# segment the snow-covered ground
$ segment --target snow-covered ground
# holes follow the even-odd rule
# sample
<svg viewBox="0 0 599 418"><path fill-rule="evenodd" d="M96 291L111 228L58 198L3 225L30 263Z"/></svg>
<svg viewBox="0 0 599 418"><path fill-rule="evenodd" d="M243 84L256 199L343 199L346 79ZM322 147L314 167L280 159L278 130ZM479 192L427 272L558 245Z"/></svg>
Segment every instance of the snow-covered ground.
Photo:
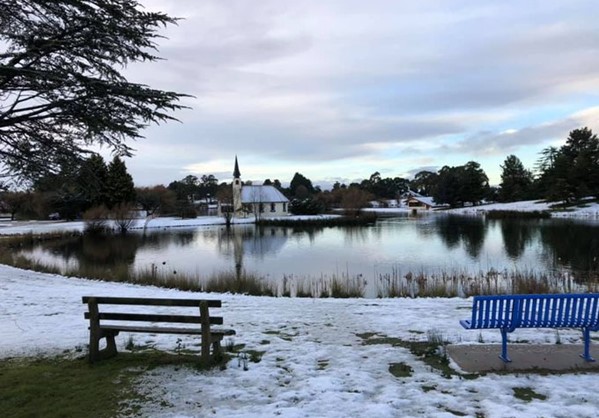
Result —
<svg viewBox="0 0 599 418"><path fill-rule="evenodd" d="M483 214L486 212L497 210L516 211L526 212L539 211L548 211L552 210L551 204L545 202L535 201L518 201L520 202L500 203L496 203L484 205L452 209L444 211L448 213L465 214ZM588 203L580 207L574 207L570 208L566 211L552 211L551 216L556 217L599 218L599 203Z"/></svg>
<svg viewBox="0 0 599 418"><path fill-rule="evenodd" d="M226 370L202 372L193 369L168 367L153 370L138 381L140 389L149 395L140 416L161 417L195 417L204 416L233 417L453 417L455 411L474 417L596 417L599 410L599 399L596 392L597 375L584 373L557 375L523 374L506 375L488 374L473 380L447 379L427 366L406 349L387 345L365 345L357 334L370 332L406 340L426 340L427 331L438 330L453 344L477 344L479 332L462 330L457 320L468 316L471 301L463 299L296 299L193 293L132 285L73 279L0 266L0 357L44 355L60 355L65 350L86 347L88 332L81 297L85 295L109 295L159 297L202 297L222 299L225 325L238 331L233 343L264 352L260 363L249 363L249 370L244 371L236 359L231 360ZM134 341L139 344L151 344L160 349L175 350L179 336L134 334ZM531 343L555 344L555 332L551 330L517 330L512 339L526 340ZM526 402L514 397L514 387L530 388L548 398ZM414 369L413 376L397 379L389 371L389 364L403 362ZM581 343L579 331L560 332L561 341ZM485 343L500 343L498 331L481 331ZM196 347L194 340L183 335L183 344L188 348ZM121 350L128 338L123 333L117 339Z"/></svg>
<svg viewBox="0 0 599 418"><path fill-rule="evenodd" d="M246 349L264 351L261 363L251 363L245 372L234 358L225 371L200 372L192 369L165 367L146 375L138 382L140 389L150 395L141 412L141 416L164 417L192 417L199 416L250 417L280 416L289 417L408 417L417 416L454 417L453 410L474 417L596 417L599 410L595 374L538 375L534 374L497 375L492 373L473 380L446 379L403 348L386 345L364 345L360 333L375 333L405 340L426 340L427 332L436 330L453 344L477 344L481 337L487 343L500 343L499 331L463 331L458 321L468 316L471 301L462 299L294 299L196 293L61 277L0 266L0 358L16 356L55 355L87 345L88 335L81 295L107 295L169 297L202 297L223 299L224 326L236 329L235 344L246 344ZM0 222L0 234L36 233L83 229L83 222ZM180 337L187 348L195 348L197 342L186 336L133 334L136 343L153 345L162 350L174 350ZM224 223L219 217L201 217L194 219L159 218L149 221L148 227L198 226ZM512 338L530 343L555 344L554 330L517 330ZM548 208L532 201L455 210L466 213L483 209L542 210ZM526 402L514 397L514 387L528 387L548 398ZM415 374L406 378L396 378L389 371L389 364L403 362L413 368ZM599 206L594 204L566 215L598 217ZM561 341L582 344L579 331L560 331ZM128 339L125 333L117 338L121 350Z"/></svg>

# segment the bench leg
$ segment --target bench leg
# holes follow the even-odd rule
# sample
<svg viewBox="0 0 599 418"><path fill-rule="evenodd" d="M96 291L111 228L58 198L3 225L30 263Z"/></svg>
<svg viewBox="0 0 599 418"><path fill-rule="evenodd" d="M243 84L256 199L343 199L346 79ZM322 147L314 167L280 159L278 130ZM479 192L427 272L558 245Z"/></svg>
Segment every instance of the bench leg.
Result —
<svg viewBox="0 0 599 418"><path fill-rule="evenodd" d="M96 362L99 358L100 353L99 346L100 338L99 331L94 330L90 330L89 353L88 359L90 363Z"/></svg>
<svg viewBox="0 0 599 418"><path fill-rule="evenodd" d="M216 338L212 343L213 347L213 358L215 362L220 362L222 359L222 354L221 350L220 339Z"/></svg>
<svg viewBox="0 0 599 418"><path fill-rule="evenodd" d="M509 358L509 357L507 353L507 329L502 328L500 331L501 331L502 339L502 352L500 356L499 357L506 363L513 361Z"/></svg>
<svg viewBox="0 0 599 418"><path fill-rule="evenodd" d="M589 328L583 328L582 331L583 331L584 345L584 353L580 355L585 361L590 362L594 362L595 360L590 354L590 332Z"/></svg>
<svg viewBox="0 0 599 418"><path fill-rule="evenodd" d="M110 332L105 335L107 345L104 351L105 352L103 356L104 358L108 358L113 357L117 355L117 350L115 340L115 336L118 335L118 332L114 333Z"/></svg>

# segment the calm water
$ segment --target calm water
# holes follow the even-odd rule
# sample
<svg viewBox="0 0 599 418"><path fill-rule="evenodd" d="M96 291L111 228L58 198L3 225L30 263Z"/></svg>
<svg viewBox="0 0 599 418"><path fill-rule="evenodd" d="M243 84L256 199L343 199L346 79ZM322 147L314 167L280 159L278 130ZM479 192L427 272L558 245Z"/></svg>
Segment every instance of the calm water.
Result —
<svg viewBox="0 0 599 418"><path fill-rule="evenodd" d="M287 277L317 278L325 276L360 277L367 281L382 275L416 273L436 274L441 272L474 274L492 269L542 272L555 271L590 272L599 270L599 223L591 221L553 220L487 220L477 217L460 217L434 214L418 217L404 216L380 219L375 225L367 227L298 229L275 227L256 228L252 225L238 225L228 231L222 226L187 229L151 230L104 238L78 238L58 243L41 243L27 255L59 267L101 265L108 268L124 263L132 269L147 269L153 265L160 272L178 271L205 277L218 272L241 270L275 281Z"/></svg>

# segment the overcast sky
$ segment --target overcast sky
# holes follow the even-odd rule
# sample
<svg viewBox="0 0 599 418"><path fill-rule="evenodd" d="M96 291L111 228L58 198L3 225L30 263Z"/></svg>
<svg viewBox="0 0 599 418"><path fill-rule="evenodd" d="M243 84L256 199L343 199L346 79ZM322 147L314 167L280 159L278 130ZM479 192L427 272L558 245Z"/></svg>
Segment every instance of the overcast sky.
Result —
<svg viewBox="0 0 599 418"><path fill-rule="evenodd" d="M181 122L146 128L145 138L132 144L138 152L126 163L137 185L165 184L189 175L213 174L221 181L231 181L235 154L239 160L243 180L277 179L288 184L296 170L325 187L336 181L347 182L367 178L377 170L384 177L411 177L423 168L434 171L445 165L461 165L473 160L480 163L494 185L499 183L500 166L509 154L515 154L531 169L543 147L563 144L570 130L585 126L599 132L599 1L522 1L264 0L141 0L151 10L161 10L184 20L163 32L168 37L159 42L159 53L166 61L138 64L126 69L129 79L196 96L184 102L192 108L175 113Z"/></svg>

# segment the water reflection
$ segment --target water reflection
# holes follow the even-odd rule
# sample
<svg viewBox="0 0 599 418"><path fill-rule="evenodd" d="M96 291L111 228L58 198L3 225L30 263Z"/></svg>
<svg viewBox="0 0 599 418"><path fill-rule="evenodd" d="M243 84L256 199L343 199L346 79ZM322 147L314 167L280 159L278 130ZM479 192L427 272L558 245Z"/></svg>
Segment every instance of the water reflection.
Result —
<svg viewBox="0 0 599 418"><path fill-rule="evenodd" d="M501 221L490 221L494 224L499 222L503 238L503 243L507 254L512 260L516 260L521 257L525 250L532 242L536 235L536 233L539 229L539 221L531 220L509 220L508 219Z"/></svg>
<svg viewBox="0 0 599 418"><path fill-rule="evenodd" d="M306 228L256 227L252 225L238 225L228 230L223 227L204 227L193 229L154 230L107 237L87 236L38 243L22 253L49 264L67 267L76 264L82 268L100 266L109 269L125 266L139 270L155 265L174 270L205 274L222 271L250 271L260 276L279 277L290 274L317 277L342 271L350 275L374 276L395 271L408 272L455 272L456 267L459 271L478 272L487 268L545 271L560 269L571 271L595 272L599 271L599 223L552 220L486 220L482 218L434 215L417 218L399 217L379 220L375 226L344 228Z"/></svg>
<svg viewBox="0 0 599 418"><path fill-rule="evenodd" d="M597 272L599 269L599 227L596 225L590 225L578 222L568 221L556 223L548 222L540 231L541 240L545 248L550 254L555 265L562 266L578 271L589 272Z"/></svg>
<svg viewBox="0 0 599 418"><path fill-rule="evenodd" d="M449 249L455 248L461 244L471 258L478 258L484 243L488 227L483 218L477 217L438 216L435 220L436 231Z"/></svg>

